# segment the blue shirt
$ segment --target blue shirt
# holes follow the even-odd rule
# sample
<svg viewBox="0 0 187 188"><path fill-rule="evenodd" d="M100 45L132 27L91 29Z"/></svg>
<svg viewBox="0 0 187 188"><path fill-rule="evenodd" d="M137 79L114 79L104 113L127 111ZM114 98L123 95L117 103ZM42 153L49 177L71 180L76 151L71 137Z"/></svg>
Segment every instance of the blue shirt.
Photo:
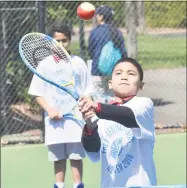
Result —
<svg viewBox="0 0 187 188"><path fill-rule="evenodd" d="M103 74L99 71L98 66L98 61L101 51L105 44L111 40L110 33L110 25L108 24L102 24L104 25L99 25L94 29L92 30L89 38L88 49L89 54L92 60L92 67L91 74L93 75L102 76ZM119 42L120 46L120 48L121 52L125 51L125 47L124 40L122 33L118 30L117 29L116 37Z"/></svg>

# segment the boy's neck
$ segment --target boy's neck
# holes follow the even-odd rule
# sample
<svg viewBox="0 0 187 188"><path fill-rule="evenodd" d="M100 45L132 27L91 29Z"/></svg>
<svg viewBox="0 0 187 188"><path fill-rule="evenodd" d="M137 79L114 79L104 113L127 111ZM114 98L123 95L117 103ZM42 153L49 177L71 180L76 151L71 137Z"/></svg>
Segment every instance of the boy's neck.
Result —
<svg viewBox="0 0 187 188"><path fill-rule="evenodd" d="M98 24L100 25L104 25L105 23L106 22L102 21Z"/></svg>
<svg viewBox="0 0 187 188"><path fill-rule="evenodd" d="M129 96L122 98L118 98L120 97L115 96L115 101L118 103L120 103L124 101L124 102L127 101L128 101L134 97L136 95L131 95L133 96Z"/></svg>

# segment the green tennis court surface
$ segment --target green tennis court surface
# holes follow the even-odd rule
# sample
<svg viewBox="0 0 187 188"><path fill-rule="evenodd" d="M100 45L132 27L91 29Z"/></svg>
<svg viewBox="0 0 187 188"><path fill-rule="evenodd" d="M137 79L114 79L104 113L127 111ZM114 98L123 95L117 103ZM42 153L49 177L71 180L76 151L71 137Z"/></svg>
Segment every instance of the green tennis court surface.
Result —
<svg viewBox="0 0 187 188"><path fill-rule="evenodd" d="M54 182L53 167L52 163L47 161L47 149L42 145L27 145L23 146L9 146L1 148L1 187L4 188L52 188ZM157 170L158 185L186 184L186 133L177 133L173 134L157 135L156 139L155 158ZM100 163L92 163L86 158L84 161L84 179L85 187L90 188L99 188L100 182ZM72 179L71 172L69 166L69 161L67 162L68 170L66 176L66 182L67 188L72 188Z"/></svg>

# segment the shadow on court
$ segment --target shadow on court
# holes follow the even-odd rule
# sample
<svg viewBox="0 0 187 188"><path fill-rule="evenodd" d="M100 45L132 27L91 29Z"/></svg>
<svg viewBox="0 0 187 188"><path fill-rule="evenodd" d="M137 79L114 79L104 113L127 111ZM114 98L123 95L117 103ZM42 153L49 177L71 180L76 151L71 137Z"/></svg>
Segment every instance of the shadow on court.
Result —
<svg viewBox="0 0 187 188"><path fill-rule="evenodd" d="M154 106L162 106L172 104L175 102L173 101L171 101L160 98L152 98L152 100L154 104Z"/></svg>
<svg viewBox="0 0 187 188"><path fill-rule="evenodd" d="M143 90L139 92L139 96L148 97L150 97L153 101L155 106L154 111L155 117L155 121L156 123L165 124L186 124L186 68L177 68L173 69L166 69L146 70L145 72L145 76L144 83L145 81L145 86Z"/></svg>

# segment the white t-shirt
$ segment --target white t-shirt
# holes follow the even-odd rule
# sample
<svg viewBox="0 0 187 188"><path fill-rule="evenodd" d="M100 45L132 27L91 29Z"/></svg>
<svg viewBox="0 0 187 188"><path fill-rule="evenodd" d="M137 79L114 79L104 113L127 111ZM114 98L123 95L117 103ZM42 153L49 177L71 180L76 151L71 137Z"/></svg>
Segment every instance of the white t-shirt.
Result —
<svg viewBox="0 0 187 188"><path fill-rule="evenodd" d="M153 116L153 103L150 98L138 97L134 97L129 101L122 105L127 106L132 109L135 115L136 121L140 128L128 128L118 123L111 121L99 119L98 124L98 130L101 140L101 147L98 153L87 152L88 157L94 162L101 160L102 169L101 184L101 188L116 187L145 186L152 186L156 185L156 173L155 166L153 158L153 152L155 140L155 132Z"/></svg>
<svg viewBox="0 0 187 188"><path fill-rule="evenodd" d="M81 137L83 125L71 119L67 119L55 120L51 120L45 111L45 144L48 145L62 143L81 142ZM62 92L64 93L64 91L42 80L38 76L34 75L29 89L29 94L36 96L40 96L44 98L50 106L57 110L62 114L65 114L69 112L67 102L70 104L75 104L75 100L67 93L67 100L64 100L64 95L62 97ZM92 93L92 83L91 76L84 61L80 57L73 55L71 57L72 65L74 72L75 79L77 92L80 96L85 95ZM53 56L50 56L45 59L38 65L37 70L49 76L57 83L61 81L61 75L65 73L68 77L68 70L71 70L66 67L67 66L64 62L60 62L56 63L54 60Z"/></svg>

